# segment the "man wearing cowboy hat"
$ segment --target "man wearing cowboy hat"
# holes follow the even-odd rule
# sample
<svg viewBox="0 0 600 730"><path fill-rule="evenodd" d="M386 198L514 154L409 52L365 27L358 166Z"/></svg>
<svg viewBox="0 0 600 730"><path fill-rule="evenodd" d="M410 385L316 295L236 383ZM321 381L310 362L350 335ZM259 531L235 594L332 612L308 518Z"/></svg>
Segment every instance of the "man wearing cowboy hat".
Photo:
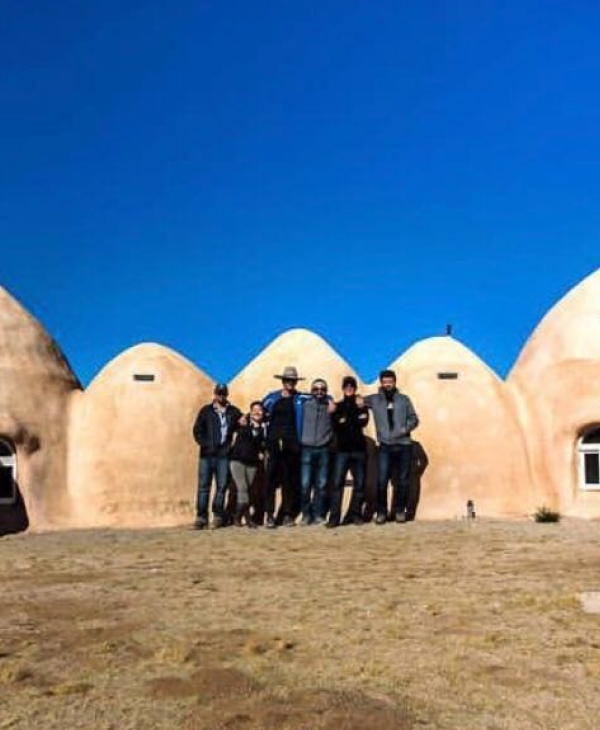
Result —
<svg viewBox="0 0 600 730"><path fill-rule="evenodd" d="M282 381L282 388L267 395L262 402L268 418L267 435L267 460L265 493L266 526L273 529L276 525L275 516L275 495L277 487L281 484L282 500L280 511L283 526L292 526L299 511L300 487L300 456L301 452L300 437L302 430L302 404L310 395L297 392L296 388L299 381L304 379L299 376L295 366L286 366L282 373L273 377Z"/></svg>

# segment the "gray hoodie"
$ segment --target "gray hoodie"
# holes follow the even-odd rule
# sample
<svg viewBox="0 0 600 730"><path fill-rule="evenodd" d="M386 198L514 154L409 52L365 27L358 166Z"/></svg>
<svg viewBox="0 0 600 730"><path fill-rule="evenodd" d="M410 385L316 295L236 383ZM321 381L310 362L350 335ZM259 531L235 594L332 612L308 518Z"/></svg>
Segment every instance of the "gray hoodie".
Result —
<svg viewBox="0 0 600 730"><path fill-rule="evenodd" d="M410 433L419 425L419 419L408 396L396 391L391 402L393 407L392 412L393 428L390 428L390 420L388 416L388 401L384 392L381 387L378 393L364 397L365 405L372 410L377 432L378 443L391 446L411 443Z"/></svg>
<svg viewBox="0 0 600 730"><path fill-rule="evenodd" d="M333 434L332 424L330 415L328 411L329 399L326 398L322 399L311 397L303 403L303 413L301 442L303 446L316 447L322 447L327 445L331 441Z"/></svg>

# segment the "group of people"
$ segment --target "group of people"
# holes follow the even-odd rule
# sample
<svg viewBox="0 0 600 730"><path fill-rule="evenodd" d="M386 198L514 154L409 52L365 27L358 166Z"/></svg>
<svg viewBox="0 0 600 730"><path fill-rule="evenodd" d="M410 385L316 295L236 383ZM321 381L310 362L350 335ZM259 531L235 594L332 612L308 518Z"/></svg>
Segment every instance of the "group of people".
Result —
<svg viewBox="0 0 600 730"><path fill-rule="evenodd" d="M226 499L231 475L236 491L233 523L238 526L258 527L257 512L252 503L253 488L260 467L264 469L264 525L271 530L279 525L293 526L299 518L302 526L323 524L332 529L344 524L363 524L364 519L367 442L364 431L372 414L377 434L377 495L375 523L381 525L392 519L402 523L415 516L407 511L413 454L412 432L420 421L409 397L399 391L394 370L382 370L379 376L379 390L375 395L359 396L354 376L344 376L342 383L343 398L337 402L329 395L327 382L321 378L312 381L310 393L298 391L299 376L296 367L290 366L274 377L281 380L281 388L252 403L246 415L229 402L227 384L215 386L213 401L202 408L195 421L193 434L201 449L195 527L199 529L224 527L227 523ZM352 477L352 495L346 515L342 518L343 491L349 471ZM388 511L388 490L394 474L392 511ZM213 478L217 483L211 507L212 523L209 519L209 503ZM276 513L276 493L281 489L281 505ZM332 472L330 499L326 499L328 481Z"/></svg>

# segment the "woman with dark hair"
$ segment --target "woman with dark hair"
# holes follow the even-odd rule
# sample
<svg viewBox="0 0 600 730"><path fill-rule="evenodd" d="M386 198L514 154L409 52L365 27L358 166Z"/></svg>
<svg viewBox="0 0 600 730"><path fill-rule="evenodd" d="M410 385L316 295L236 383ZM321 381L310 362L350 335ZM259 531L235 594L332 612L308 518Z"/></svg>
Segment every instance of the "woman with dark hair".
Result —
<svg viewBox="0 0 600 730"><path fill-rule="evenodd" d="M258 527L250 513L250 491L255 480L259 464L264 457L266 430L264 419L264 410L261 401L256 401L251 404L248 416L240 421L237 427L236 439L230 454L230 470L237 489L237 505L234 520L234 524L239 527L243 526L244 520L247 527L253 528Z"/></svg>

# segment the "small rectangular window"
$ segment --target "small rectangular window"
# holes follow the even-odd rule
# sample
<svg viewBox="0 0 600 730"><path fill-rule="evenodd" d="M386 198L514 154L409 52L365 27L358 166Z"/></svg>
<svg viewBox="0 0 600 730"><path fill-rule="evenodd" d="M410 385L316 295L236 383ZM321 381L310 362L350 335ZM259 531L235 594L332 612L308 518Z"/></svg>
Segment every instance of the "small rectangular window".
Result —
<svg viewBox="0 0 600 730"><path fill-rule="evenodd" d="M155 375L153 374L134 374L133 377L134 380L140 382L151 382L155 381Z"/></svg>
<svg viewBox="0 0 600 730"><path fill-rule="evenodd" d="M441 380L454 380L458 379L459 375L457 372L438 372L437 377Z"/></svg>
<svg viewBox="0 0 600 730"><path fill-rule="evenodd" d="M0 465L0 503L10 503L14 502L15 496L15 489L13 472L13 468L5 465Z"/></svg>
<svg viewBox="0 0 600 730"><path fill-rule="evenodd" d="M600 485L600 454L596 453L584 453L585 485Z"/></svg>

